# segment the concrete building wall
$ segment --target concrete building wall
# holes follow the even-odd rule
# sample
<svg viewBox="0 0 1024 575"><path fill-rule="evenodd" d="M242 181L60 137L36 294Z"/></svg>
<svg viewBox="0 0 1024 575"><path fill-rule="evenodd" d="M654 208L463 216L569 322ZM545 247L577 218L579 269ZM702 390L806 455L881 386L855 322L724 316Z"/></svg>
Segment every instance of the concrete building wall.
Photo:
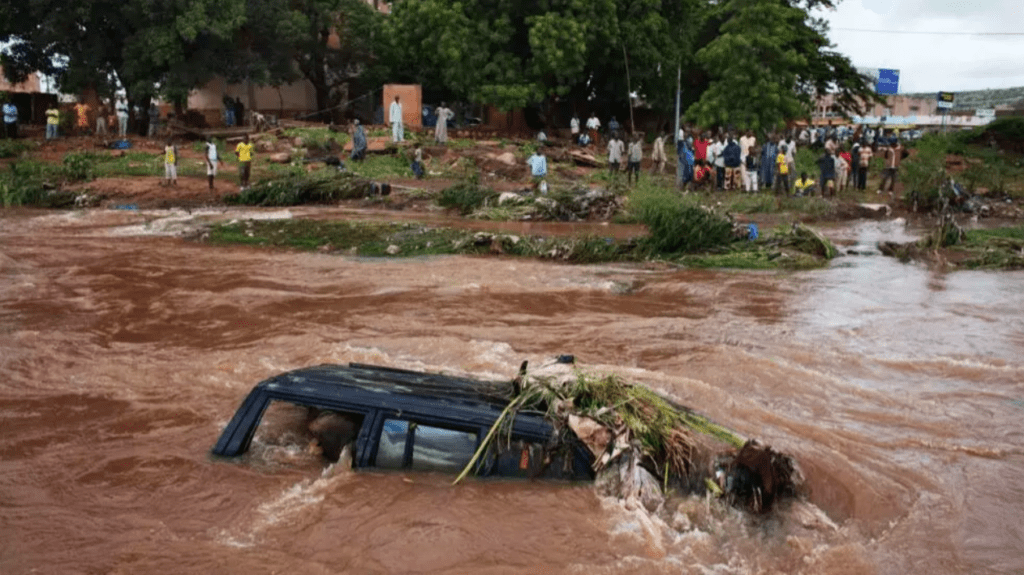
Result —
<svg viewBox="0 0 1024 575"><path fill-rule="evenodd" d="M26 81L21 83L15 84L8 82L3 74L3 69L0 65L0 92L25 93L40 93L41 91L39 76L34 73L30 74Z"/></svg>
<svg viewBox="0 0 1024 575"><path fill-rule="evenodd" d="M422 119L422 90L420 85L409 85L387 84L383 86L382 104L384 113L384 122L387 123L390 106L396 96L399 96L402 107L403 124L407 128L421 128L423 124Z"/></svg>
<svg viewBox="0 0 1024 575"><path fill-rule="evenodd" d="M315 91L311 83L305 80L276 87L260 87L249 83L229 84L222 78L217 78L190 94L187 105L188 109L197 110L205 116L209 124L215 126L223 125L223 98L227 96L241 100L247 111L254 109L264 114L271 114L283 118L292 118L300 114L306 114L316 111L316 98Z"/></svg>

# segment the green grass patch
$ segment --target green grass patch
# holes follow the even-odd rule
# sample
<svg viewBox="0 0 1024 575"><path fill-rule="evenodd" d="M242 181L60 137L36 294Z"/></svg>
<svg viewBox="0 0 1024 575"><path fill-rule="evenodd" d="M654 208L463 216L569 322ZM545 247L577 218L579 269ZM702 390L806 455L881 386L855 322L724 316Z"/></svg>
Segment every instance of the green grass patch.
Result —
<svg viewBox="0 0 1024 575"><path fill-rule="evenodd" d="M301 171L289 175L261 180L242 192L225 197L225 202L231 204L266 206L291 206L296 205L333 203L346 199L362 198L372 193L372 185L370 181L352 174L331 169L324 169L308 173Z"/></svg>
<svg viewBox="0 0 1024 575"><path fill-rule="evenodd" d="M294 141L296 137L302 138L303 146L309 148L321 148L325 149L330 146L332 141L341 149L350 139L349 134L342 132L334 132L325 127L296 127L294 128L288 128L282 131L282 136Z"/></svg>
<svg viewBox="0 0 1024 575"><path fill-rule="evenodd" d="M629 209L641 223L647 226L649 233L642 241L653 254L678 254L702 251L726 245L733 240L732 221L705 206L697 205L691 197L682 197L675 192L655 187L637 188L629 198Z"/></svg>
<svg viewBox="0 0 1024 575"><path fill-rule="evenodd" d="M6 139L4 140L0 140L0 158L10 158L17 157L34 148L34 144L27 140L18 140Z"/></svg>
<svg viewBox="0 0 1024 575"><path fill-rule="evenodd" d="M437 203L444 208L457 210L461 215L466 215L495 202L499 195L496 191L490 188L481 187L477 178L471 178L444 189L438 196Z"/></svg>
<svg viewBox="0 0 1024 575"><path fill-rule="evenodd" d="M414 176L411 167L411 160L406 158L404 154L391 155L369 154L365 160L358 162L346 161L345 164L352 173L374 180L384 180L394 178L409 178Z"/></svg>

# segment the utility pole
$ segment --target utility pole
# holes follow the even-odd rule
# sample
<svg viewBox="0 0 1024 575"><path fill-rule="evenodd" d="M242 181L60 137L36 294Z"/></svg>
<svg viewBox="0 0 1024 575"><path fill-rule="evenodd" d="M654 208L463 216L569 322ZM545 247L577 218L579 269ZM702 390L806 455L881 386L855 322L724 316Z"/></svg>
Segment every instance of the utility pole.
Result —
<svg viewBox="0 0 1024 575"><path fill-rule="evenodd" d="M675 104L674 136L672 140L676 145L677 155L678 153L680 124L681 86L681 62L677 66L677 88ZM677 186L682 186L682 172L679 168L678 161L677 159L677 171L676 180Z"/></svg>

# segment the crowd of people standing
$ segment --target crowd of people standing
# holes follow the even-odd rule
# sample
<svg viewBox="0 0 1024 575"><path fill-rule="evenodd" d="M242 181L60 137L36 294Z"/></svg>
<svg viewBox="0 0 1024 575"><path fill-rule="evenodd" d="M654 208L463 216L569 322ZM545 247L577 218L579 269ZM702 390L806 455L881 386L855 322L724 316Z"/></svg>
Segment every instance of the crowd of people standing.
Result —
<svg viewBox="0 0 1024 575"><path fill-rule="evenodd" d="M887 132L881 127L827 126L795 128L781 133L769 133L761 145L753 131L743 133L721 130L716 132L683 126L675 139L677 163L677 185L684 189L755 192L770 190L779 195L819 195L833 197L837 192L849 189L865 190L872 158L879 155L884 162L878 193L885 191L893 192L898 182L901 161L907 154L895 130ZM569 129L576 145L606 150L610 174L620 172L624 155L628 153L627 179L638 179L643 150L642 133L634 133L627 148L620 136L621 128L613 115L609 121L606 146L601 146L601 121L592 113L581 131L578 117L573 116ZM664 148L672 139L669 134L659 133L652 142L652 173L663 173L668 157ZM814 149L816 157L816 179L803 171L796 177L796 153L799 148Z"/></svg>

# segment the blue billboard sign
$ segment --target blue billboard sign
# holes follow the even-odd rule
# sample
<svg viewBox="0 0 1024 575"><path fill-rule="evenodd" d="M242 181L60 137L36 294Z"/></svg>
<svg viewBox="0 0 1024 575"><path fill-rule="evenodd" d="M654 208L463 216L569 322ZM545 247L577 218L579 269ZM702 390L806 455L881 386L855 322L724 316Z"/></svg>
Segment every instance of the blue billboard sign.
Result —
<svg viewBox="0 0 1024 575"><path fill-rule="evenodd" d="M876 85L876 90L877 94L892 95L898 94L899 78L899 70L891 69L878 69L878 77Z"/></svg>

